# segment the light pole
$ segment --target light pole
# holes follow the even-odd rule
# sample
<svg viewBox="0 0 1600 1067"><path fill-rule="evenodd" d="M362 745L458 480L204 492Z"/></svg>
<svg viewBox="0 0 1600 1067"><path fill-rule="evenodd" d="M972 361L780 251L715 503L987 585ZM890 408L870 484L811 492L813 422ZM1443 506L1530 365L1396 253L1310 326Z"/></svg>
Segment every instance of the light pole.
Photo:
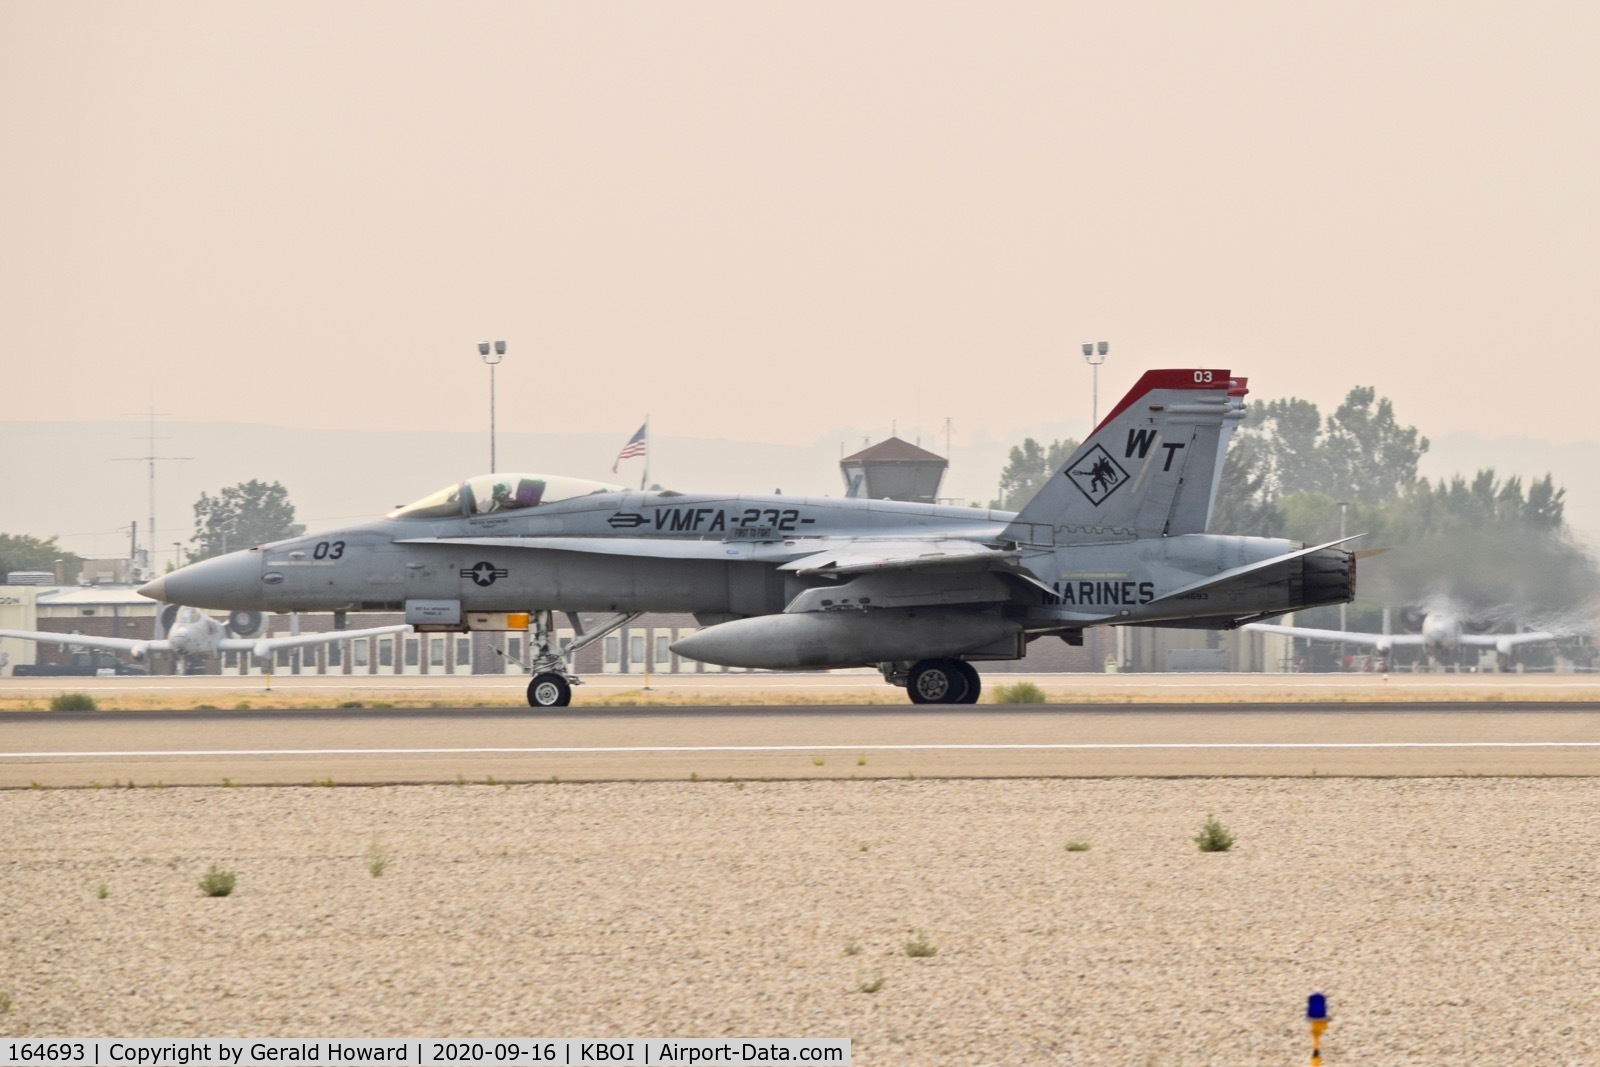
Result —
<svg viewBox="0 0 1600 1067"><path fill-rule="evenodd" d="M1098 424L1098 368L1105 361L1109 347L1108 342L1102 340L1098 342L1083 342L1082 347L1082 353L1087 362L1094 368L1093 377L1093 399L1091 433Z"/></svg>
<svg viewBox="0 0 1600 1067"><path fill-rule="evenodd" d="M495 368L505 354L507 343L503 340L497 340L493 342L483 341L478 342L478 350L482 359L490 367L490 438L491 452L490 473L496 473L495 378Z"/></svg>
<svg viewBox="0 0 1600 1067"><path fill-rule="evenodd" d="M1098 368L1105 361L1109 347L1108 342L1102 340L1098 342L1082 342L1082 355L1093 369L1092 416L1090 430L1083 436L1086 441L1098 424ZM1129 627L1115 627L1114 651L1119 671L1128 658L1128 644L1131 639ZM1099 658L1100 653L1100 645L1092 645L1091 659Z"/></svg>
<svg viewBox="0 0 1600 1067"><path fill-rule="evenodd" d="M1340 501L1340 537L1342 542L1346 535L1346 515L1349 504L1347 501ZM1342 602L1339 607L1340 621L1339 630L1344 633L1347 629L1346 621L1347 609L1347 604ZM1345 645L1341 641L1340 648L1341 669L1344 664Z"/></svg>

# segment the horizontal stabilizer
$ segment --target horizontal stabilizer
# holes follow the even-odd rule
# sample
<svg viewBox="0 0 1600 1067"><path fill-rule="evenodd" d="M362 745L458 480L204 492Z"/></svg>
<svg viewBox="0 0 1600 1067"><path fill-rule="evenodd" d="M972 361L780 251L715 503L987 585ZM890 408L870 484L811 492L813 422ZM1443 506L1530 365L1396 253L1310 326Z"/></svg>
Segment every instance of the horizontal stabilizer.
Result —
<svg viewBox="0 0 1600 1067"><path fill-rule="evenodd" d="M1362 533L1341 538L1320 545L1312 546L1257 562L1229 569L1181 587L1150 602L1157 604L1182 598L1191 594L1211 589L1231 582L1239 578L1330 548L1338 546L1366 535Z"/></svg>

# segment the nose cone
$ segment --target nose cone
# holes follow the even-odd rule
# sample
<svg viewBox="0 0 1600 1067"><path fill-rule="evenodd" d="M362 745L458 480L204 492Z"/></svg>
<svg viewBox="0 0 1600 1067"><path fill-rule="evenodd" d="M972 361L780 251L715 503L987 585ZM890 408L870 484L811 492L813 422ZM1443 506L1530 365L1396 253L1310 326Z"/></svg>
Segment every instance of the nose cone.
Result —
<svg viewBox="0 0 1600 1067"><path fill-rule="evenodd" d="M263 594L261 553L252 551L242 551L190 564L141 587L138 592L154 599L201 608L231 610L261 607Z"/></svg>

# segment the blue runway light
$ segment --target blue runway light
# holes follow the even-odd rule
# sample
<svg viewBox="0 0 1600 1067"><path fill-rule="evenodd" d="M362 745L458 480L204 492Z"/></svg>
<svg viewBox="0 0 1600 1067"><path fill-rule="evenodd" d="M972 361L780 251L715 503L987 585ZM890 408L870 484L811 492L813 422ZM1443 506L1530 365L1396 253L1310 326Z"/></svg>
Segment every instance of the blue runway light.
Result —
<svg viewBox="0 0 1600 1067"><path fill-rule="evenodd" d="M1311 1067L1321 1067L1320 1040L1328 1025L1325 995L1313 992L1308 999L1307 1013L1312 1040Z"/></svg>

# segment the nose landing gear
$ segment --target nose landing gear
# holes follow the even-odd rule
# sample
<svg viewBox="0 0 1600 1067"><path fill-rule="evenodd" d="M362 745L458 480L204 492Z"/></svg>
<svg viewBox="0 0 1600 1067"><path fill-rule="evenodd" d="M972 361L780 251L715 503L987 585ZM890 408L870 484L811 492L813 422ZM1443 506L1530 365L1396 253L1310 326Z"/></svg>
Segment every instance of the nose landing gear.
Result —
<svg viewBox="0 0 1600 1067"><path fill-rule="evenodd" d="M642 612L620 613L609 617L595 629L585 633L577 613L566 613L575 635L574 639L563 648L556 640L553 613L549 611L531 612L533 625L529 638L530 646L529 661L522 665L534 675L527 688L528 705L537 708L562 707L570 705L572 686L582 684L581 680L566 667L566 657L640 616Z"/></svg>
<svg viewBox="0 0 1600 1067"><path fill-rule="evenodd" d="M538 673L530 682L527 691L527 700L531 707L557 707L566 706L570 703L572 687L566 676L553 672Z"/></svg>

